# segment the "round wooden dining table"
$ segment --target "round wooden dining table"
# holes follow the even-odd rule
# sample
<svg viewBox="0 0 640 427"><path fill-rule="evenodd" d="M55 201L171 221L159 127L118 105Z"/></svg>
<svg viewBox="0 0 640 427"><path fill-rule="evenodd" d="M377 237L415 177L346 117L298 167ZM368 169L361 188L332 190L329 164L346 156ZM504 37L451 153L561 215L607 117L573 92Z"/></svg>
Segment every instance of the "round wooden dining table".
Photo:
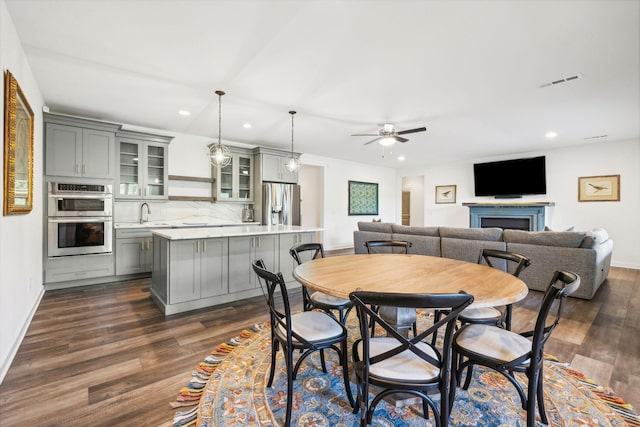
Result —
<svg viewBox="0 0 640 427"><path fill-rule="evenodd" d="M510 274L492 267L447 258L410 254L358 254L321 258L305 262L295 268L293 275L304 286L336 297L347 298L352 291L359 290L381 292L412 293L455 293L463 291L474 296L473 307L492 307L512 304L525 298L529 290L524 282Z"/></svg>

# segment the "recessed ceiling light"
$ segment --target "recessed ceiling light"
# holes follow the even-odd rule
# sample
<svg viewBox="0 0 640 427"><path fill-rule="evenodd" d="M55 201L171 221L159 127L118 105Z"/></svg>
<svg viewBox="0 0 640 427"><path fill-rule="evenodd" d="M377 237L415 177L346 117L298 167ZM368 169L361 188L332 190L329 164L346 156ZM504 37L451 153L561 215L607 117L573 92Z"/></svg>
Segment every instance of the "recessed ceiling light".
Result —
<svg viewBox="0 0 640 427"><path fill-rule="evenodd" d="M545 138L549 139L553 139L557 137L558 136L557 132L553 131L550 131L545 134Z"/></svg>
<svg viewBox="0 0 640 427"><path fill-rule="evenodd" d="M180 110L179 109L178 114L184 116L188 116L192 114L189 111L185 110Z"/></svg>
<svg viewBox="0 0 640 427"><path fill-rule="evenodd" d="M252 128L252 124L250 123L244 123L243 126L243 128L248 129Z"/></svg>
<svg viewBox="0 0 640 427"><path fill-rule="evenodd" d="M403 155L399 156L398 156L397 160L399 161L403 161L405 160L405 156L401 156Z"/></svg>

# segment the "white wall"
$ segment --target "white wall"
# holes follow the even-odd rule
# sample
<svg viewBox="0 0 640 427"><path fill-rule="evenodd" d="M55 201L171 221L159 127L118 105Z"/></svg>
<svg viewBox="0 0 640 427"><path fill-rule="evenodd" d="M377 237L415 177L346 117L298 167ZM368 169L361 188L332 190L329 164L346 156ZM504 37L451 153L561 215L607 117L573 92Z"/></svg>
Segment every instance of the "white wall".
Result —
<svg viewBox="0 0 640 427"><path fill-rule="evenodd" d="M0 217L0 383L6 373L43 293L42 255L43 227L42 175L43 155L42 120L42 97L25 56L4 0L0 0L0 64L3 72L8 69L16 78L35 114L34 135L34 183L33 210L30 214L5 216ZM4 101L1 106L4 130ZM0 198L4 199L3 185L0 189ZM3 162L0 162L1 174L4 178Z"/></svg>
<svg viewBox="0 0 640 427"><path fill-rule="evenodd" d="M640 224L636 218L640 210L640 140L616 142L595 143L543 152L533 152L497 158L486 158L428 168L416 168L402 171L401 176L425 175L425 191L424 224L469 227L469 210L460 203L467 202L493 201L492 197L474 197L473 176L473 163L519 157L546 156L547 192L546 196L526 196L522 201L545 201L554 202L555 206L547 208L546 225L553 229L561 230L574 226L576 230L590 230L594 228L604 228L614 242L612 265L640 269ZM587 176L620 174L621 201L617 202L578 202L578 177ZM457 203L453 205L435 205L435 185L457 185Z"/></svg>
<svg viewBox="0 0 640 427"><path fill-rule="evenodd" d="M397 191L397 176L396 169L373 166L354 162L332 159L313 155L303 154L301 158L301 163L324 167L324 223L323 244L327 250L338 249L353 247L353 231L357 229L357 221L370 221L375 218L387 222L396 222L400 215L398 210L401 202L401 193ZM348 180L378 183L379 201L379 216L348 216Z"/></svg>

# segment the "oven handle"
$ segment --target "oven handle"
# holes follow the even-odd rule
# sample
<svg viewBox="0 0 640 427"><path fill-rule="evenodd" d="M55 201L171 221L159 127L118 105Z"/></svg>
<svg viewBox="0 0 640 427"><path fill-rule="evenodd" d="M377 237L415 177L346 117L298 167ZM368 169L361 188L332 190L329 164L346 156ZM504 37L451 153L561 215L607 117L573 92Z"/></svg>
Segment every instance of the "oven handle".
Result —
<svg viewBox="0 0 640 427"><path fill-rule="evenodd" d="M102 199L111 200L113 195L109 194L69 194L67 195L49 194L49 198L56 199Z"/></svg>
<svg viewBox="0 0 640 427"><path fill-rule="evenodd" d="M54 223L79 223L102 222L111 222L113 218L109 216L107 217L81 217L49 218L47 222Z"/></svg>

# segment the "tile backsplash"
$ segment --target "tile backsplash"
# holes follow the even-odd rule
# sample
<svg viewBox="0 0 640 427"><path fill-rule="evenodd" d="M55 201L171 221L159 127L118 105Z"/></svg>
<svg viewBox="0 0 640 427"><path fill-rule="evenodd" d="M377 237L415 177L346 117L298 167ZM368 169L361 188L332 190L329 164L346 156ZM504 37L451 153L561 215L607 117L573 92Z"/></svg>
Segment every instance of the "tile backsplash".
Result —
<svg viewBox="0 0 640 427"><path fill-rule="evenodd" d="M222 222L238 223L242 223L242 210L245 205L241 203L220 203L198 202L176 201L146 201L150 209L149 221L178 221L176 220L195 222ZM138 222L140 218L141 205L144 201L114 201L114 223L125 223ZM144 214L146 219L146 209Z"/></svg>

